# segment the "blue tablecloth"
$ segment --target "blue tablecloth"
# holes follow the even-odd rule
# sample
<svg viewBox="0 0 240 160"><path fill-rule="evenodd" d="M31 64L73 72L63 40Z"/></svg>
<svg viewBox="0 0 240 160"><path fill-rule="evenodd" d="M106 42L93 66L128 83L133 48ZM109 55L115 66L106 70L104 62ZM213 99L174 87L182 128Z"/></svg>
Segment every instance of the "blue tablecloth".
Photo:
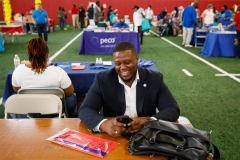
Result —
<svg viewBox="0 0 240 160"><path fill-rule="evenodd" d="M135 47L136 48L136 52L139 53L140 49L140 47L139 34L136 32L101 32L85 31L83 34L81 42L81 47L79 53L80 54L112 54L115 46L117 44L120 42L125 41L131 42Z"/></svg>
<svg viewBox="0 0 240 160"><path fill-rule="evenodd" d="M237 55L237 46L234 45L234 39L236 38L236 34L227 34L219 32L209 32L205 43L202 49L199 53L207 57L216 57L220 56L227 57L236 57Z"/></svg>
<svg viewBox="0 0 240 160"><path fill-rule="evenodd" d="M85 65L85 69L83 70L72 70L70 64L73 62L55 62L59 65L69 65L70 67L64 69L67 73L71 80L74 87L74 92L77 93L87 93L89 89L94 81L95 74L100 73L98 72L102 71L106 69L89 69L94 66L90 66L88 65L92 62L81 62L81 65ZM12 85L11 83L13 70L9 72L6 78L6 80L4 88L3 98L3 102L4 104L8 97L15 93L12 87ZM152 66L146 67L145 68L156 71L160 71L155 67L157 66L153 65ZM107 67L109 69L113 68L115 66L113 65L111 66L104 66ZM80 62L75 62L78 63ZM53 64L55 64L54 62Z"/></svg>

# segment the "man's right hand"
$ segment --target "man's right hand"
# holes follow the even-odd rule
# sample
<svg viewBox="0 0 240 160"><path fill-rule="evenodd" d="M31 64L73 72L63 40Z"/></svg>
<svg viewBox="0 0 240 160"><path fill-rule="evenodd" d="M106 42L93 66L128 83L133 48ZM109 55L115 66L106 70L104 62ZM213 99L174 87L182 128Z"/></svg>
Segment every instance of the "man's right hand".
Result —
<svg viewBox="0 0 240 160"><path fill-rule="evenodd" d="M117 122L116 118L113 119L104 121L101 125L100 128L100 130L105 132L114 137L118 137L121 136L122 132L126 131L125 124Z"/></svg>

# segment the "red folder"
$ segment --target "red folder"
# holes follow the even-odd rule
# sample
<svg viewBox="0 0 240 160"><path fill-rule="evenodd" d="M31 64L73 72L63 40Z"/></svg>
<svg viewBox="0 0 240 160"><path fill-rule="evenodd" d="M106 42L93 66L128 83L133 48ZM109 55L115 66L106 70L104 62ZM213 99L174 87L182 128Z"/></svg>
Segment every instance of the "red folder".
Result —
<svg viewBox="0 0 240 160"><path fill-rule="evenodd" d="M84 70L85 68L85 66L81 65L79 66L72 66L72 70Z"/></svg>

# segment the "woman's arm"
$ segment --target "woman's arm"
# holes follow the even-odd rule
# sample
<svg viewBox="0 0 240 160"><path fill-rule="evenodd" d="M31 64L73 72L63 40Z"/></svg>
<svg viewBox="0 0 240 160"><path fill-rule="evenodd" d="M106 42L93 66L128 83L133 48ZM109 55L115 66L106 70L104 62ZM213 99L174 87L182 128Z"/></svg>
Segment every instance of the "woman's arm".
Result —
<svg viewBox="0 0 240 160"><path fill-rule="evenodd" d="M74 92L74 88L72 84L70 86L64 89L62 89L64 92L66 97L68 97L72 96L72 95Z"/></svg>

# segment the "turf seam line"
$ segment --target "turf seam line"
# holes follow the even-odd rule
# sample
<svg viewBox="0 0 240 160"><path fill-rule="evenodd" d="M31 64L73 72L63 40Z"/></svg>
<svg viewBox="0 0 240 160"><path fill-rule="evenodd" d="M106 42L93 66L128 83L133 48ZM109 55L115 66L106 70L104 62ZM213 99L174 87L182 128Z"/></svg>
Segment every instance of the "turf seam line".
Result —
<svg viewBox="0 0 240 160"><path fill-rule="evenodd" d="M81 32L69 42L58 51L52 56L48 59L51 61L55 58L64 50L70 45L72 44L70 43L72 43L83 34L83 31Z"/></svg>
<svg viewBox="0 0 240 160"><path fill-rule="evenodd" d="M215 76L227 76L229 75L223 74L215 74ZM235 76L240 76L240 74L229 74Z"/></svg>
<svg viewBox="0 0 240 160"><path fill-rule="evenodd" d="M219 72L220 72L226 75L236 81L240 83L240 79L236 77L231 74L230 74L222 69L207 61L191 52L177 45L163 37L160 38L167 42L179 49L185 52L195 58L206 64Z"/></svg>
<svg viewBox="0 0 240 160"><path fill-rule="evenodd" d="M188 70L184 69L181 70L188 76L192 77L193 76Z"/></svg>

